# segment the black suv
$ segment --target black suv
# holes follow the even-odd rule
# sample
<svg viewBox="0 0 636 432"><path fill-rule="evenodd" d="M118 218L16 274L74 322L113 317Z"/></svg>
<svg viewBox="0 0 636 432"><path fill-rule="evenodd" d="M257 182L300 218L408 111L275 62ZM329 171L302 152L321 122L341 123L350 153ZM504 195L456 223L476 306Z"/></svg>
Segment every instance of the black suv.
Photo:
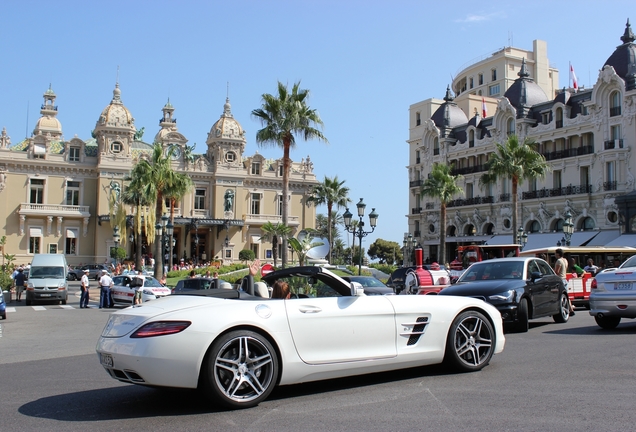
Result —
<svg viewBox="0 0 636 432"><path fill-rule="evenodd" d="M110 275L110 270L108 266L103 264L92 264L90 265L85 265L80 268L73 269L68 271L67 278L69 280L79 280L83 276L85 268L89 270L89 274L88 275L89 279L100 280L102 270L106 270Z"/></svg>

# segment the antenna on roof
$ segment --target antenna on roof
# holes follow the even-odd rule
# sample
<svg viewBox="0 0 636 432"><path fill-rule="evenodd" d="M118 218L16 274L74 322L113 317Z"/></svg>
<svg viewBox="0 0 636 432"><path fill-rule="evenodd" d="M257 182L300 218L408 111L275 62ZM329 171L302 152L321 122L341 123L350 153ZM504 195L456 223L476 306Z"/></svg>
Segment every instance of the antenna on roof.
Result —
<svg viewBox="0 0 636 432"><path fill-rule="evenodd" d="M226 98L229 99L229 82L228 80L227 85Z"/></svg>
<svg viewBox="0 0 636 432"><path fill-rule="evenodd" d="M117 65L116 83L117 85L119 82L119 65Z"/></svg>

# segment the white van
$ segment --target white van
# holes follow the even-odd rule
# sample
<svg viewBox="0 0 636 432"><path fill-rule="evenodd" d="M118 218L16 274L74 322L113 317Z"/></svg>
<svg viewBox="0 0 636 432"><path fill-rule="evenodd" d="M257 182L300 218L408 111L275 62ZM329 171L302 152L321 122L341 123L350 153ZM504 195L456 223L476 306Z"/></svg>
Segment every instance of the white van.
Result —
<svg viewBox="0 0 636 432"><path fill-rule="evenodd" d="M66 305L68 298L67 273L67 263L64 254L36 254L33 258L27 283L26 298L26 305L30 305L35 301L58 301L62 304Z"/></svg>

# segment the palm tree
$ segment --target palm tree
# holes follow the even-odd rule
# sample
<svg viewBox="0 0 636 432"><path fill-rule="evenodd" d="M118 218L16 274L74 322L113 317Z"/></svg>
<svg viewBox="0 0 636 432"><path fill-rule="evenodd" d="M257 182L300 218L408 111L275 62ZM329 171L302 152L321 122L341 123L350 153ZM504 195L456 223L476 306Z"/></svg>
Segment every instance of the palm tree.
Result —
<svg viewBox="0 0 636 432"><path fill-rule="evenodd" d="M142 232L150 233L154 231L154 217L149 218L147 212L148 206L151 204L143 194L138 181L134 182L131 181L122 194L122 202L127 205L133 206L135 210L134 214L135 222L133 225L133 232L136 240L135 269L141 269L142 265Z"/></svg>
<svg viewBox="0 0 636 432"><path fill-rule="evenodd" d="M281 223L274 224L268 221L260 227L263 233L261 240L271 241L272 245L272 251L274 262L274 267L278 266L277 265L278 251L278 247L279 239L287 238L291 231L291 228Z"/></svg>
<svg viewBox="0 0 636 432"><path fill-rule="evenodd" d="M278 95L262 94L262 107L252 111L252 115L261 121L263 128L257 131L256 142L262 146L268 145L277 146L283 148L282 224L288 226L288 204L289 177L291 161L289 156L291 148L295 147L296 141L295 135L300 135L305 141L315 139L328 142L320 130L313 126L323 127L323 123L317 111L309 108L307 102L309 91L299 88L300 82L294 84L290 93L286 85L278 82ZM282 266L284 269L287 259L286 247L287 240L283 237L282 258Z"/></svg>
<svg viewBox="0 0 636 432"><path fill-rule="evenodd" d="M513 211L512 218L512 235L513 239L512 243L517 243L518 209L518 198L517 193L519 183L527 179L543 178L552 169L543 156L535 150L536 143L527 137L521 144L516 134L510 135L505 143L496 143L496 152L490 155L487 164L487 171L479 180L480 187L488 186L495 183L500 179L510 179L512 184L511 190Z"/></svg>
<svg viewBox="0 0 636 432"><path fill-rule="evenodd" d="M435 164L432 169L428 178L424 181L420 191L422 197L426 196L440 201L440 238L438 258L442 263L446 258L446 215L447 203L451 201L454 196L459 194L463 194L463 189L457 184L461 176L452 174L451 167L447 164Z"/></svg>
<svg viewBox="0 0 636 432"><path fill-rule="evenodd" d="M326 176L325 175L324 181L318 185L314 186L312 194L307 201L315 203L317 205L325 204L328 210L327 215L328 238L330 247L329 262L331 262L333 246L332 231L332 214L334 204L338 208L345 207L351 200L348 196L349 188L344 186L345 181L339 181L337 175L332 179Z"/></svg>
<svg viewBox="0 0 636 432"><path fill-rule="evenodd" d="M174 210L176 202L181 199L191 191L194 185L192 179L186 175L179 175L175 177L173 184L169 185L164 194L164 197L170 202L170 206L169 210L170 214L170 223L174 225ZM169 253L168 269L172 268L173 262L173 254ZM171 252L173 239L171 235L168 241L170 246L169 248Z"/></svg>
<svg viewBox="0 0 636 432"><path fill-rule="evenodd" d="M185 181L180 177L186 177L186 175L175 172L171 166L172 152L172 147L165 156L161 143L154 143L150 160L142 159L136 164L131 172L132 181L146 200L155 207L154 220L160 220L164 210L164 198L170 195L176 186ZM157 235L156 232L153 240L153 236L148 236L149 243L155 243L155 263L154 276L159 279L163 272L163 252L161 249L161 234Z"/></svg>

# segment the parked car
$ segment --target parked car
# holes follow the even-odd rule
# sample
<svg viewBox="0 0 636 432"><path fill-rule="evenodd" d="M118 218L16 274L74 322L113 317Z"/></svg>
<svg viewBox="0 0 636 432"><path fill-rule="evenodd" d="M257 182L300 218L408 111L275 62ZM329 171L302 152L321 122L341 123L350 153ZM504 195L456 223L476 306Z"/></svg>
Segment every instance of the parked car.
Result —
<svg viewBox="0 0 636 432"><path fill-rule="evenodd" d="M376 278L371 276L346 276L342 278L348 282L356 282L360 283L363 288L366 295L385 295L394 294L394 291Z"/></svg>
<svg viewBox="0 0 636 432"><path fill-rule="evenodd" d="M604 329L613 329L617 327L623 318L636 318L636 256L632 256L617 268L605 270L596 274L595 278L591 281L591 293L589 298L590 308L590 315L594 316L597 324Z"/></svg>
<svg viewBox="0 0 636 432"><path fill-rule="evenodd" d="M216 286L214 285L215 281L213 278L198 277L196 278L191 278L183 279L178 281L176 286L172 290L172 294L181 293L187 291L205 290L217 288L225 287L229 286L231 289L231 284L221 279L216 279Z"/></svg>
<svg viewBox="0 0 636 432"><path fill-rule="evenodd" d="M4 294L0 288L0 317L5 320L6 320L6 305L4 297ZM9 296L11 295L10 293Z"/></svg>
<svg viewBox="0 0 636 432"><path fill-rule="evenodd" d="M112 378L123 382L149 386L191 388L203 387L214 407L249 408L265 400L277 385L287 385L440 363L444 362L460 371L478 371L485 367L494 355L503 350L505 341L500 314L493 306L474 298L430 296L365 296L359 283L346 281L322 267L292 267L267 274L263 279L270 286L277 280L287 281L295 294L301 289L321 295L286 299L272 299L255 296L255 284L248 278L247 291L213 289L201 291L218 293L226 298L196 295L174 295L155 301L156 305L125 309L112 313L97 343L96 351L101 364Z"/></svg>
<svg viewBox="0 0 636 432"><path fill-rule="evenodd" d="M495 306L500 312L504 323L514 330L521 332L528 332L528 320L548 316L552 316L557 323L566 323L569 318L569 307L568 294L561 278L557 275L546 261L535 257L514 257L512 258L501 258L473 263L460 277L457 282L441 291L438 295L461 296L467 296L481 299Z"/></svg>
<svg viewBox="0 0 636 432"><path fill-rule="evenodd" d="M67 264L64 254L35 254L32 259L29 277L27 281L26 297L25 302L27 306L37 301L53 301L65 305L68 299Z"/></svg>
<svg viewBox="0 0 636 432"><path fill-rule="evenodd" d="M110 274L111 269L107 265L103 264L92 264L88 265L85 265L79 268L73 269L68 271L67 278L69 280L80 280L84 273L85 268L89 270L88 278L98 281L102 274L102 270L106 270Z"/></svg>
<svg viewBox="0 0 636 432"><path fill-rule="evenodd" d="M111 289L112 298L114 303L125 303L132 304L136 287L131 287L131 282L133 278L137 278L143 280L142 291L142 302L144 302L167 296L171 294L171 290L168 288L160 284L158 280L151 276L141 275L122 275L113 277L113 281L114 285Z"/></svg>

